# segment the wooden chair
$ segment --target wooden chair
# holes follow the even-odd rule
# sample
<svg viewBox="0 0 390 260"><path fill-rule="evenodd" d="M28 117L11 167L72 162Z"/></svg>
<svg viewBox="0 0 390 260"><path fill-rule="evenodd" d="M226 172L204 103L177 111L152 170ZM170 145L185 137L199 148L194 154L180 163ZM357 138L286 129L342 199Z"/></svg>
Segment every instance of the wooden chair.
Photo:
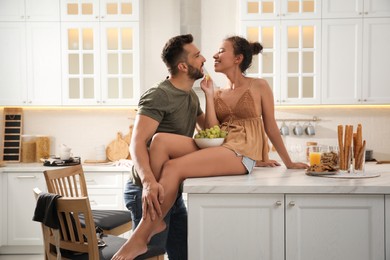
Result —
<svg viewBox="0 0 390 260"><path fill-rule="evenodd" d="M106 235L101 240L96 237L95 227L89 201L87 197L61 197L56 200L56 209L59 222L59 232L42 224L42 228L45 248L45 259L52 260L57 260L57 247L61 254L61 259L84 260L110 260L124 243L127 240L118 236ZM163 260L165 251L164 249L153 247L148 247L148 252L136 258L136 260ZM37 187L33 191L37 199L41 193ZM55 233L59 234L57 240Z"/></svg>
<svg viewBox="0 0 390 260"><path fill-rule="evenodd" d="M51 170L45 170L44 174L48 191L50 193L58 194L67 197L88 197L87 187L86 185L85 176L81 165L77 165ZM131 213L127 210L92 210L93 218L96 226L100 228L104 234L119 235L131 230L132 222Z"/></svg>

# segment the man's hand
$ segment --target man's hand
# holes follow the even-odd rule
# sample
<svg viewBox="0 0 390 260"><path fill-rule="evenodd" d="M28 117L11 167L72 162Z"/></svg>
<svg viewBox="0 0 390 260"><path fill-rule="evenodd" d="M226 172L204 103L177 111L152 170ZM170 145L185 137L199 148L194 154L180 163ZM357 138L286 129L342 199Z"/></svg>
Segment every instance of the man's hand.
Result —
<svg viewBox="0 0 390 260"><path fill-rule="evenodd" d="M157 182L151 182L147 183L143 183L142 202L143 219L147 219L148 214L152 220L155 220L156 216L156 212L159 217L163 216L162 215L161 204L163 203L164 197L164 190L162 185Z"/></svg>

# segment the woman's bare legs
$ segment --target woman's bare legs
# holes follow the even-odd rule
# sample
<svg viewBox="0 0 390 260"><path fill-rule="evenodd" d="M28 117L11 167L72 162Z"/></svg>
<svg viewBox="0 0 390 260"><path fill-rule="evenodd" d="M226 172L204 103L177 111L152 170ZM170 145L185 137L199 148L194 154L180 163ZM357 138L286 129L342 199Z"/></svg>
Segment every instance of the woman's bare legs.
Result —
<svg viewBox="0 0 390 260"><path fill-rule="evenodd" d="M161 173L162 168L165 162L171 159L174 159L193 152L199 149L196 145L192 138L180 135L167 133L158 133L153 136L149 151L151 168L154 174L157 181L159 181Z"/></svg>
<svg viewBox="0 0 390 260"><path fill-rule="evenodd" d="M163 216L153 221L149 218L142 219L131 237L117 253L113 259L118 260L130 260L147 251L147 244L151 237L155 234L162 231L161 228L165 228L163 219L175 201L180 183L187 178L192 177L201 177L244 174L246 170L241 161L243 159L237 156L232 151L220 146L196 151L168 161L163 166L159 182L163 185L165 193L164 201L161 206ZM179 142L177 146L181 146Z"/></svg>

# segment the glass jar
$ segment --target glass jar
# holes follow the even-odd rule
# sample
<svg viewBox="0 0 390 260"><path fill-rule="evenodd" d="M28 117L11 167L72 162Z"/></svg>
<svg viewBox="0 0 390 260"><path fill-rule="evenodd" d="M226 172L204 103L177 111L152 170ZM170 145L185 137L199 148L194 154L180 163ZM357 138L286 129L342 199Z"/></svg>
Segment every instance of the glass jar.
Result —
<svg viewBox="0 0 390 260"><path fill-rule="evenodd" d="M309 157L310 151L310 147L313 147L318 145L318 143L316 142L307 142L306 145L306 159L309 163L310 158Z"/></svg>

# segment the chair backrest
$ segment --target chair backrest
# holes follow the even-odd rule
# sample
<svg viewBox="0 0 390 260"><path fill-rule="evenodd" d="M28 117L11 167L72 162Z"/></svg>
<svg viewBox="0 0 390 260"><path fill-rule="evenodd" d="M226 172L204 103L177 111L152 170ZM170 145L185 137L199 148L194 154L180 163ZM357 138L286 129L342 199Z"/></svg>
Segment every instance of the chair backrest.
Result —
<svg viewBox="0 0 390 260"><path fill-rule="evenodd" d="M87 188L86 184L85 177L81 164L77 165L58 169L50 170L45 170L44 173L45 178L47 187L49 193L53 193L61 195L67 197L88 197Z"/></svg>
<svg viewBox="0 0 390 260"><path fill-rule="evenodd" d="M43 235L47 259L52 260L57 260L57 254L55 248L59 240L59 247L63 253L67 250L74 252L84 253L88 253L88 259L93 260L99 259L98 241L96 236L95 225L93 221L90 205L87 197L62 197L57 199L56 208L60 224L59 237L56 241L55 231L52 229L42 224ZM37 198L39 190L34 189L34 193ZM83 215L83 222L80 221L80 216Z"/></svg>

